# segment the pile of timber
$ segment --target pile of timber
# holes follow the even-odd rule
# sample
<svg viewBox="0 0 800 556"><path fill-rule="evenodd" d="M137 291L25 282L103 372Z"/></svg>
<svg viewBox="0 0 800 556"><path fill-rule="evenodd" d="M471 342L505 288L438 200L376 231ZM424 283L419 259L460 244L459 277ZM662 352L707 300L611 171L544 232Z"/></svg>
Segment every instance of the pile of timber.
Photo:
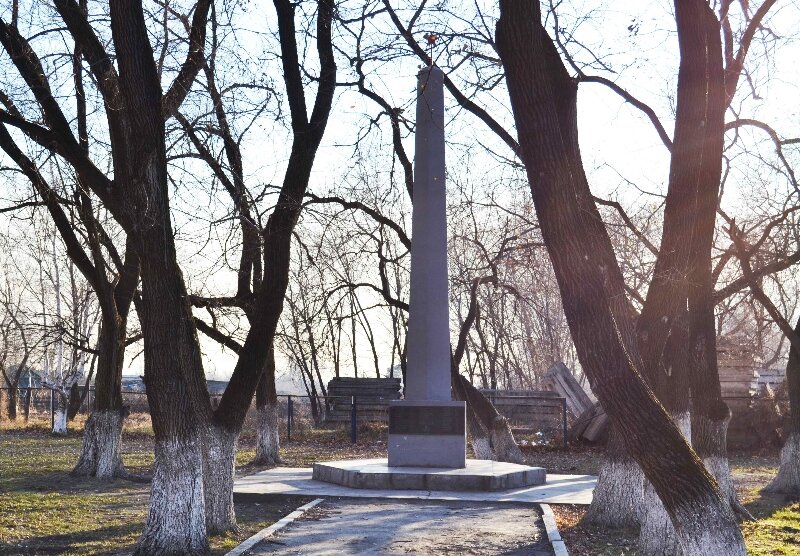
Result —
<svg viewBox="0 0 800 556"><path fill-rule="evenodd" d="M388 408L390 401L400 399L401 378L363 378L339 377L331 379L327 387L327 398L325 418L325 422L346 422L351 420L351 401L355 396L357 422L388 422Z"/></svg>
<svg viewBox="0 0 800 556"><path fill-rule="evenodd" d="M594 443L603 443L607 440L609 419L599 402L595 402L591 408L589 409L572 424L568 433L568 437L570 441L583 440Z"/></svg>
<svg viewBox="0 0 800 556"><path fill-rule="evenodd" d="M599 403L595 402L577 381L571 371L561 361L551 367L545 374L543 381L546 387L554 391L567 400L567 408L573 419L568 435L571 441L582 439L591 442L604 442L607 434L609 420Z"/></svg>
<svg viewBox="0 0 800 556"><path fill-rule="evenodd" d="M777 390L784 381L786 377L786 368L767 368L758 370L758 379L759 391L763 385L768 385L773 391Z"/></svg>
<svg viewBox="0 0 800 556"><path fill-rule="evenodd" d="M758 392L759 380L758 363L748 350L732 348L718 350L718 365L722 398L731 411L732 415L728 430L728 447L746 447L751 445L755 439L754 437L751 408L754 397Z"/></svg>
<svg viewBox="0 0 800 556"><path fill-rule="evenodd" d="M505 390L482 389L479 391L485 395L501 415L508 419L511 428L515 435L530 435L540 432L560 435L562 419L562 402L557 392L552 391L511 389Z"/></svg>

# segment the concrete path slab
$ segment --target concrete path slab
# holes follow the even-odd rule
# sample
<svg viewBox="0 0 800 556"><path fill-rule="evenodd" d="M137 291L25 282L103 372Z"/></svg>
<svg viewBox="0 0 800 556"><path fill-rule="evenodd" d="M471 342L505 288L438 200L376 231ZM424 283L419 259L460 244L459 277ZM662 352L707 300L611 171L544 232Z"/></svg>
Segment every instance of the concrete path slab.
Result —
<svg viewBox="0 0 800 556"><path fill-rule="evenodd" d="M254 500L275 495L296 495L300 496L401 499L490 502L501 502L525 504L547 503L552 504L574 504L587 505L591 503L596 477L589 475L568 475L548 474L546 484L496 492L461 492L447 491L358 489L312 480L312 468L294 468L278 467L237 479L234 488L234 498L238 500Z"/></svg>
<svg viewBox="0 0 800 556"><path fill-rule="evenodd" d="M415 554L438 555L463 554L467 555L550 556L554 555L538 509L530 506L460 502L421 501L327 500L246 552L251 555L275 554L284 556L295 555L321 556L336 555L396 555Z"/></svg>

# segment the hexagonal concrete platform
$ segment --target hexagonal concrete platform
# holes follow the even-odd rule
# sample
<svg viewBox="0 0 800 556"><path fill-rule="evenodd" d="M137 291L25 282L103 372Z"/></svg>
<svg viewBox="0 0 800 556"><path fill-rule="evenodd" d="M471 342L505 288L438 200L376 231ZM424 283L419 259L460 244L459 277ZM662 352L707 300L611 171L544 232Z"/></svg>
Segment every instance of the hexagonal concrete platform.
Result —
<svg viewBox="0 0 800 556"><path fill-rule="evenodd" d="M386 458L374 459L350 460L314 463L312 479L354 488L367 489L423 490L436 491L472 491L485 492L506 490L543 484L546 480L546 471L542 468L488 460L467 460L466 467L461 469L421 467L389 467Z"/></svg>

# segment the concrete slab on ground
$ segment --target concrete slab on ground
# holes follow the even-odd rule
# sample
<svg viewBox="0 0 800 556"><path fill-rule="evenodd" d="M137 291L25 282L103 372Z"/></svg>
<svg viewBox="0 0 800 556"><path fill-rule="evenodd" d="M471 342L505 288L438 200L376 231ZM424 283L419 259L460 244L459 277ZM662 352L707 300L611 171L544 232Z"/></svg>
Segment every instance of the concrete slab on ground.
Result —
<svg viewBox="0 0 800 556"><path fill-rule="evenodd" d="M321 462L313 464L312 479L348 487L363 489L406 490L465 491L498 491L544 484L547 474L543 468L496 461L468 459L464 468L412 467L389 467L387 458L374 458Z"/></svg>
<svg viewBox="0 0 800 556"><path fill-rule="evenodd" d="M312 468L296 468L278 467L237 479L234 486L234 497L238 500L254 500L276 495L295 495L302 496L434 500L488 502L501 502L525 504L547 503L552 504L572 504L587 505L591 503L596 477L589 475L570 475L548 474L546 483L541 485L494 492L459 492L449 491L358 489L312 480Z"/></svg>
<svg viewBox="0 0 800 556"><path fill-rule="evenodd" d="M328 500L315 507L271 537L250 548L246 554L255 555L276 554L285 556L294 555L325 556L332 555L467 554L521 556L552 556L553 552L538 509L530 506L458 502L421 501Z"/></svg>

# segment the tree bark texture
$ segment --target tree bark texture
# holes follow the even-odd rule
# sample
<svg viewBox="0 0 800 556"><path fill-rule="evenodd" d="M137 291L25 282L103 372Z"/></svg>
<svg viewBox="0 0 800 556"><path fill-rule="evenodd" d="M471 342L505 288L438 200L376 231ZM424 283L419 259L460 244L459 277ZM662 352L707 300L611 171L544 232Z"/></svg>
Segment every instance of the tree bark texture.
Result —
<svg viewBox="0 0 800 556"><path fill-rule="evenodd" d="M14 421L17 417L18 395L18 379L15 383L9 383L6 392L6 397L7 415L10 421Z"/></svg>
<svg viewBox="0 0 800 556"><path fill-rule="evenodd" d="M675 528L666 509L649 481L645 481L644 494L642 503L641 524L637 546L637 553L643 556L673 556L681 554L681 550ZM686 438L689 438L691 423L689 412L673 415L673 420Z"/></svg>
<svg viewBox="0 0 800 556"><path fill-rule="evenodd" d="M583 521L603 527L612 529L634 527L640 525L645 481L641 468L627 452L621 437L612 426L605 452L605 459L600 471L593 495L592 502Z"/></svg>
<svg viewBox="0 0 800 556"><path fill-rule="evenodd" d="M207 432L204 444L204 483L206 526L209 535L220 534L236 528L236 521L233 500L233 488L235 472L235 457L238 437L238 433L232 433L224 428L217 426L212 426Z"/></svg>
<svg viewBox="0 0 800 556"><path fill-rule="evenodd" d="M785 443L781 451L780 466L778 474L765 489L766 492L777 493L783 494L792 499L800 498L800 432L791 432L786 438Z"/></svg>
<svg viewBox="0 0 800 556"><path fill-rule="evenodd" d="M537 215L562 296L565 313L583 369L615 428L622 434L628 452L637 461L663 503L675 527L683 549L688 554L715 553L744 554L744 542L736 520L714 481L642 378L641 361L632 342L626 342L632 327L621 308L626 300L617 296L623 287L610 241L590 196L577 142L576 85L567 73L555 47L542 26L538 3L500 0L501 14L497 26L497 46L503 61L520 144L520 156L525 164Z"/></svg>
<svg viewBox="0 0 800 556"><path fill-rule="evenodd" d="M473 451L478 459L488 459L513 463L524 463L525 459L514 438L508 420L502 416L487 398L464 377L457 372L455 365L451 365L451 376L455 398L466 402L467 410L468 429L472 438Z"/></svg>
<svg viewBox="0 0 800 556"><path fill-rule="evenodd" d="M275 384L275 368L274 347L269 351L263 375L256 390L256 452L253 464L260 465L274 465L281 462L279 451L280 446L279 429L279 407Z"/></svg>
<svg viewBox="0 0 800 556"><path fill-rule="evenodd" d="M727 431L731 413L722 398L718 367L713 292L712 251L721 178L724 143L724 117L726 104L725 81L719 21L711 8L703 3L698 21L705 46L706 111L703 128L705 135L702 148L702 161L700 171L688 285L689 331L689 371L691 388L692 434L692 445L710 472L716 479L724 496L735 509L740 507L730 473L727 454Z"/></svg>
<svg viewBox="0 0 800 556"><path fill-rule="evenodd" d="M80 384L76 381L70 388L68 406L67 417L68 421L72 422L79 412L82 401Z"/></svg>
<svg viewBox="0 0 800 556"><path fill-rule="evenodd" d="M51 390L51 394L53 397L53 412L52 427L51 434L59 436L65 436L67 433L67 421L68 397L62 392L58 390Z"/></svg>
<svg viewBox="0 0 800 556"><path fill-rule="evenodd" d="M97 371L95 381L95 393L92 412L85 425L82 449L78 462L72 472L72 476L87 476L105 480L127 476L121 457L122 432L125 418L128 414L127 408L123 407L121 385L127 329L127 317L138 280L139 272L138 256L131 251L126 254L126 260L119 279L113 290L109 287L103 292L108 298L101 301L102 319L98 342Z"/></svg>
<svg viewBox="0 0 800 556"><path fill-rule="evenodd" d="M151 491L149 515L134 553L135 556L165 555L205 555L209 553L209 549L206 532L205 513L203 501L203 448L201 442L194 439L188 442L174 441L170 442L157 438L155 444L155 457L154 474Z"/></svg>
<svg viewBox="0 0 800 556"><path fill-rule="evenodd" d="M123 425L126 412L122 410L94 410L86 422L84 429L81 454L77 463L70 475L81 477L95 477L102 480L107 480L126 475L120 452L121 446Z"/></svg>
<svg viewBox="0 0 800 556"><path fill-rule="evenodd" d="M787 365L786 376L789 398L790 412L784 428L785 443L781 451L781 461L778 474L765 490L771 492L785 494L790 497L800 498L800 353L791 345ZM800 335L800 319L794 327L795 334Z"/></svg>
<svg viewBox="0 0 800 556"><path fill-rule="evenodd" d="M206 554L208 550L203 480L204 440L211 427L211 410L194 323L183 278L177 264L169 207L164 120L162 114L162 91L147 34L141 2L136 0L115 0L110 3L111 25L119 72L119 116L110 124L113 153L115 182L124 185L119 190L126 230L141 258L142 299L139 308L144 342L145 362L144 376L156 444L156 458L149 515L137 548L137 554Z"/></svg>

